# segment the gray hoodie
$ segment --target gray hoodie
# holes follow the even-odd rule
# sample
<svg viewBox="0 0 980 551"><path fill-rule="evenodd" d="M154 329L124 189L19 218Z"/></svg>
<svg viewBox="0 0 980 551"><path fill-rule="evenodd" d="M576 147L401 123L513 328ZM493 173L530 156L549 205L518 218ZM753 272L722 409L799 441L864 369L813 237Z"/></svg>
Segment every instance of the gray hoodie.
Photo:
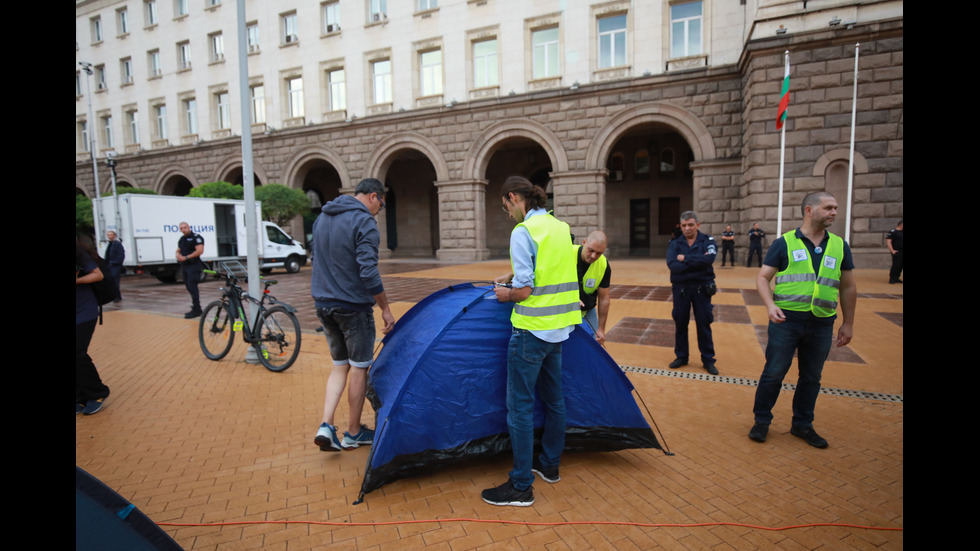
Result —
<svg viewBox="0 0 980 551"><path fill-rule="evenodd" d="M319 216L313 226L313 245L314 257L311 284L311 293L317 307L340 307L348 310L370 312L375 304L374 296L384 291L378 267L380 235L375 219L365 205L353 196L343 195L324 205Z"/></svg>

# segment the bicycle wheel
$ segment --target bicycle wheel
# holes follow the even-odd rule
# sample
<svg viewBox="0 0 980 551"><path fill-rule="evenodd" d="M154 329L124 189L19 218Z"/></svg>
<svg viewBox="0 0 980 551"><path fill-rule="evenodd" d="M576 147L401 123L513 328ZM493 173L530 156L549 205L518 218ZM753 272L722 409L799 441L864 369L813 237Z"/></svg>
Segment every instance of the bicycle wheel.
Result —
<svg viewBox="0 0 980 551"><path fill-rule="evenodd" d="M207 305L201 316L199 326L199 340L202 350L207 358L216 361L226 356L232 347L234 336L232 329L233 323L230 307L222 301L215 301Z"/></svg>
<svg viewBox="0 0 980 551"><path fill-rule="evenodd" d="M253 344L261 362L268 369L275 372L284 371L293 364L299 353L301 345L301 335L299 322L293 314L281 306L274 306L260 313L258 324L258 340Z"/></svg>

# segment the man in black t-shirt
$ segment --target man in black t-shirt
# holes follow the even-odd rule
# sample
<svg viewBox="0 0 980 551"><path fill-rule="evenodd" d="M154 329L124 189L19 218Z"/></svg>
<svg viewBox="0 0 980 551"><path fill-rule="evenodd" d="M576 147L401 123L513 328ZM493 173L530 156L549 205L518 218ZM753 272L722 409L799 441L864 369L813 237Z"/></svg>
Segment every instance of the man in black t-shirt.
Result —
<svg viewBox="0 0 980 551"><path fill-rule="evenodd" d="M597 341L603 345L605 341L605 329L610 303L610 290L611 268L603 255L607 247L607 237L602 231L593 231L576 250L580 300L583 320L594 333Z"/></svg>

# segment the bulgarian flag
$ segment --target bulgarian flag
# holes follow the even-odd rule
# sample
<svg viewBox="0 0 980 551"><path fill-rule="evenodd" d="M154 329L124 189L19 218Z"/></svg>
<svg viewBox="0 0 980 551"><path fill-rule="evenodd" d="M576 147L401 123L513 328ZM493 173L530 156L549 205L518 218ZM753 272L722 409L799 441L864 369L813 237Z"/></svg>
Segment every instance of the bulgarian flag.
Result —
<svg viewBox="0 0 980 551"><path fill-rule="evenodd" d="M776 124L777 130L781 130L787 117L787 111L789 103L789 76L790 68L788 51L785 55L785 71L779 104Z"/></svg>

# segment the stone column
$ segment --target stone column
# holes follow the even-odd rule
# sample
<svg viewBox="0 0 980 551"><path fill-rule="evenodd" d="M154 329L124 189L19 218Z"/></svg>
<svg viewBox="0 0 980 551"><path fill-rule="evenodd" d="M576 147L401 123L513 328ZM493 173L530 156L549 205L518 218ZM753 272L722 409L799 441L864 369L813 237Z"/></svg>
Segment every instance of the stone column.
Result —
<svg viewBox="0 0 980 551"><path fill-rule="evenodd" d="M604 169L591 170L569 171L551 173L554 199L554 215L568 224L577 241L598 229L605 229L605 202L606 184L605 180L608 170Z"/></svg>
<svg viewBox="0 0 980 551"><path fill-rule="evenodd" d="M693 162L689 165L693 173L693 202L702 226L702 232L719 237L726 224L738 225L741 220L740 212L746 207L741 196L740 182L742 175L742 159L718 159ZM748 233L746 229L740 233Z"/></svg>
<svg viewBox="0 0 980 551"><path fill-rule="evenodd" d="M486 222L485 189L488 181L481 180L451 180L434 182L438 192L440 240L440 247L436 252L437 259L453 261L480 261L489 259L490 253L486 245Z"/></svg>

